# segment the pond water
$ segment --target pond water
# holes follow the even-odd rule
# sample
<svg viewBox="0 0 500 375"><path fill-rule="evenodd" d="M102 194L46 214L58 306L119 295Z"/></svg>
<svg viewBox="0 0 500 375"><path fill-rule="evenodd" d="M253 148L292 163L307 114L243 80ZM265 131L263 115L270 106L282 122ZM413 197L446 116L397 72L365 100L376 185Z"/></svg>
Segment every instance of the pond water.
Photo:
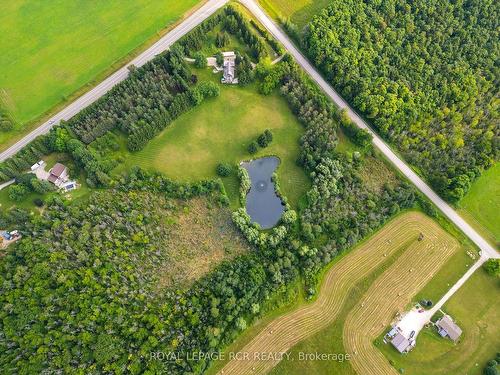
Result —
<svg viewBox="0 0 500 375"><path fill-rule="evenodd" d="M280 198L276 194L274 184L271 179L274 172L278 166L280 161L277 157L272 156L260 158L252 161L241 163L241 166L247 170L251 181L251 187L246 197L246 211L251 218L252 222L256 222L260 225L262 229L269 229L276 225L280 219L285 209Z"/></svg>

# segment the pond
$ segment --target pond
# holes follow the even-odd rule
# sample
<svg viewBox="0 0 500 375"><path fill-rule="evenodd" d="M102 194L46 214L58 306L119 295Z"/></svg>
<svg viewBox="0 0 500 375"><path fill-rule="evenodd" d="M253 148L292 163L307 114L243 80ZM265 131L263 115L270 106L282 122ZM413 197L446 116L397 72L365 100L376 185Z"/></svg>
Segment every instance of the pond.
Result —
<svg viewBox="0 0 500 375"><path fill-rule="evenodd" d="M269 229L276 225L280 219L283 213L285 208L281 200L277 195L275 191L275 187L272 181L272 175L277 168L280 162L279 158L272 156L261 158L247 162L242 162L241 166L247 170L251 181L251 186L246 198L246 211L251 218L252 222L256 222L260 225L262 229Z"/></svg>

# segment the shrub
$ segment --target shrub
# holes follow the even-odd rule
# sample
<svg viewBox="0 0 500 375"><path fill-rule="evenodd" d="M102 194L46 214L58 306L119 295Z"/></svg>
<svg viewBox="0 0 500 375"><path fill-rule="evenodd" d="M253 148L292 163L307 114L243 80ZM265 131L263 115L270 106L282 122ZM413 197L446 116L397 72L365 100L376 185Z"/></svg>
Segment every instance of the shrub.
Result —
<svg viewBox="0 0 500 375"><path fill-rule="evenodd" d="M250 154L255 154L258 150L258 144L254 141L250 143L247 149Z"/></svg>
<svg viewBox="0 0 500 375"><path fill-rule="evenodd" d="M219 175L221 177L226 177L230 175L232 171L232 168L230 164L226 163L219 163L217 166L216 171L218 176Z"/></svg>
<svg viewBox="0 0 500 375"><path fill-rule="evenodd" d="M38 198L37 198L33 200L33 203L38 207L42 207L44 205L44 201L42 199Z"/></svg>
<svg viewBox="0 0 500 375"><path fill-rule="evenodd" d="M10 200L18 202L23 200L28 192L28 190L24 185L18 184L16 184L9 187L9 198Z"/></svg>
<svg viewBox="0 0 500 375"><path fill-rule="evenodd" d="M200 52L197 52L194 57L195 61L194 65L198 68L205 68L207 65L207 61L205 56Z"/></svg>
<svg viewBox="0 0 500 375"><path fill-rule="evenodd" d="M500 259L488 259L483 266L487 273L491 275L491 276L500 277Z"/></svg>
<svg viewBox="0 0 500 375"><path fill-rule="evenodd" d="M31 187L33 191L42 194L51 191L55 190L55 186L49 182L44 180L39 180L35 178L31 180Z"/></svg>
<svg viewBox="0 0 500 375"><path fill-rule="evenodd" d="M217 65L222 66L223 64L224 59L222 54L219 50L219 52L217 52L215 56L217 64Z"/></svg>
<svg viewBox="0 0 500 375"><path fill-rule="evenodd" d="M230 39L229 35L225 32L220 32L222 33L217 33L215 41L215 45L219 48L225 47L230 44Z"/></svg>
<svg viewBox="0 0 500 375"><path fill-rule="evenodd" d="M260 147L265 148L271 143L273 139L273 135L271 131L268 129L267 129L257 138L257 142Z"/></svg>
<svg viewBox="0 0 500 375"><path fill-rule="evenodd" d="M498 375L499 373L499 372L496 367L493 367L489 366L484 368L483 373L485 375Z"/></svg>
<svg viewBox="0 0 500 375"><path fill-rule="evenodd" d="M273 135L271 131L272 130L266 129L263 134L265 135L263 136L265 136L268 143L268 144L272 142L273 140Z"/></svg>

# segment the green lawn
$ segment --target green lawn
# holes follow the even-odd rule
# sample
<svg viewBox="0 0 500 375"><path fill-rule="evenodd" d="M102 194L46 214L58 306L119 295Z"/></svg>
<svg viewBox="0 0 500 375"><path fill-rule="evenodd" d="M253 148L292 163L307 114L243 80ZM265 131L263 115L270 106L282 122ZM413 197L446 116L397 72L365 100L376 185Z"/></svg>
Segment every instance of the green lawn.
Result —
<svg viewBox="0 0 500 375"><path fill-rule="evenodd" d="M477 261L471 258L463 248L450 257L450 259L436 274L428 284L426 284L414 298L415 303L424 299L431 300L434 304L441 298L458 279L460 279L470 266ZM469 253L474 254L477 260L477 254L472 249L468 249Z"/></svg>
<svg viewBox="0 0 500 375"><path fill-rule="evenodd" d="M459 213L485 237L498 246L500 242L500 222L499 218L500 206L500 164L496 163L495 165L485 172L482 175L477 181L475 181L467 195L460 201L460 208Z"/></svg>
<svg viewBox="0 0 500 375"><path fill-rule="evenodd" d="M500 281L488 275L480 268L455 295L444 305L444 311L452 316L463 330L460 342L455 345L448 340L441 338L433 329L426 329L418 335L416 348L407 355L403 356L398 353L389 345L379 344L380 348L387 358L393 360L397 369L404 368L404 373L409 375L426 374L458 374L479 375L487 361L493 358L500 347L500 313L498 307L500 303Z"/></svg>
<svg viewBox="0 0 500 375"><path fill-rule="evenodd" d="M216 177L215 169L219 162L230 163L235 166L241 161L266 155L277 155L281 160L278 170L280 186L292 205L296 205L300 197L309 188L309 181L302 168L296 164L299 151L299 140L303 132L303 127L297 120L282 97L277 92L268 96L259 95L254 87L228 86L220 85L221 92L219 97L207 101L182 116L156 137L141 151L127 156L124 164L119 167L118 171L138 165L147 169L159 171L174 179L182 181L194 181L202 179ZM247 151L247 146L266 129L271 129L275 138L270 146L251 156ZM223 179L228 193L234 205L237 201L239 184L235 175ZM197 71L201 79L220 80L220 75L213 74L207 68L204 72Z"/></svg>
<svg viewBox="0 0 500 375"><path fill-rule="evenodd" d="M126 59L133 51L157 38L165 28L172 24L201 0L138 0L76 1L54 0L41 1L33 0L2 1L0 8L0 59L0 103L8 109L18 124L15 130L7 133L0 133L0 145L4 146L27 131L33 121L66 99L89 82L99 79L116 67L110 66Z"/></svg>
<svg viewBox="0 0 500 375"><path fill-rule="evenodd" d="M259 2L268 13L275 18L282 17L290 19L295 24L299 27L300 31L312 18L312 17L325 7L329 5L329 0L296 0L292 1L288 0L259 0Z"/></svg>

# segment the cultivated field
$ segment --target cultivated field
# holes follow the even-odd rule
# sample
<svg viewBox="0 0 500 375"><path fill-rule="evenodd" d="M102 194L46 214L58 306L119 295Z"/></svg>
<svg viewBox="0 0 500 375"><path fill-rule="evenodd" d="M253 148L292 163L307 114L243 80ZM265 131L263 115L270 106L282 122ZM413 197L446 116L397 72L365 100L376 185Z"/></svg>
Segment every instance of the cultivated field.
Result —
<svg viewBox="0 0 500 375"><path fill-rule="evenodd" d="M276 359L260 360L253 358L253 353L266 352L286 352L296 344L331 325L336 319L356 285L390 261L394 257L398 258L378 280L382 280L385 290L392 290L398 282L404 281L400 289L395 290L394 298L397 302L388 307L389 314L388 319L392 317L395 311L405 305L419 288L425 284L453 252L459 249L459 243L451 236L445 232L431 219L419 212L410 212L401 215L389 223L361 246L353 250L337 262L333 266L326 274L317 299L312 303L280 317L273 321L244 347L239 351L249 353L250 359L242 361L231 361L223 369L224 374L245 374L252 373L261 374L269 372L280 361ZM420 233L424 234L423 241L417 241ZM415 268L413 272L408 272L411 267ZM367 297L367 302L372 299Z"/></svg>
<svg viewBox="0 0 500 375"><path fill-rule="evenodd" d="M65 100L86 84L102 77L118 63L149 40L157 38L163 29L172 24L201 0L142 0L70 1L59 0L49 1L25 0L2 1L0 8L0 35L5 36L0 39L0 104L7 109L18 123L16 129L10 132L0 134L0 145L3 149L9 142L25 133L29 127L25 125Z"/></svg>

